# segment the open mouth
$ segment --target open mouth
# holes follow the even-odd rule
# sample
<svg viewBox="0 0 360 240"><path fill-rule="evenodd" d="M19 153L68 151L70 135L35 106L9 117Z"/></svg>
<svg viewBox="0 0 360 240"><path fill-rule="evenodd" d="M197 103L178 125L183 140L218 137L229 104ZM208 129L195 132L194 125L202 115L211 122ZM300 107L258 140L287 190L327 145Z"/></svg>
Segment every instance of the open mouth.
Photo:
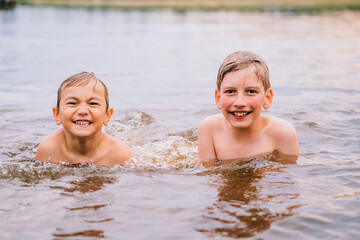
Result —
<svg viewBox="0 0 360 240"><path fill-rule="evenodd" d="M244 117L250 114L252 112L230 112L231 114L238 118Z"/></svg>
<svg viewBox="0 0 360 240"><path fill-rule="evenodd" d="M81 125L84 126L92 124L93 123L87 120L78 120L73 122L77 125Z"/></svg>

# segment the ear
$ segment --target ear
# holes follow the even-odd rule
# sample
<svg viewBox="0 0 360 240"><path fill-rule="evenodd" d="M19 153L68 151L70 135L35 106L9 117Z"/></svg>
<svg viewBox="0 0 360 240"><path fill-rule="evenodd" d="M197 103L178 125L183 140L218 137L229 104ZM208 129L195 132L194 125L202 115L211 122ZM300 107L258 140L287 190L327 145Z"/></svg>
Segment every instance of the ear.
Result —
<svg viewBox="0 0 360 240"><path fill-rule="evenodd" d="M265 101L263 105L264 110L265 109L269 109L272 103L273 99L273 91L270 87L266 92L265 97Z"/></svg>
<svg viewBox="0 0 360 240"><path fill-rule="evenodd" d="M216 104L218 109L221 110L222 108L222 106L220 100L220 91L217 89L215 89L215 98Z"/></svg>
<svg viewBox="0 0 360 240"><path fill-rule="evenodd" d="M105 118L103 122L103 123L105 126L108 125L109 121L110 121L111 117L113 114L113 108L109 108L106 112L105 114Z"/></svg>
<svg viewBox="0 0 360 240"><path fill-rule="evenodd" d="M57 125L61 125L62 123L60 116L60 113L58 107L53 107L53 114L55 121Z"/></svg>

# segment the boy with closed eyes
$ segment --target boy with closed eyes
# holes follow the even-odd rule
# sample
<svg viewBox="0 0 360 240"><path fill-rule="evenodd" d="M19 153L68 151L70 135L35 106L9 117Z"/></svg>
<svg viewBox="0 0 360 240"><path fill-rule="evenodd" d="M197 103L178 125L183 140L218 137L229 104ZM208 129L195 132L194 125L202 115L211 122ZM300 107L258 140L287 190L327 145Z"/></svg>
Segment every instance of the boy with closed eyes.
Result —
<svg viewBox="0 0 360 240"><path fill-rule="evenodd" d="M89 163L99 165L110 166L120 164L126 164L133 154L131 149L125 144L107 134L102 132L102 126L108 124L113 113L113 108L109 108L109 98L107 88L103 82L92 73L85 72L81 72L70 77L63 82L58 89L57 106L53 108L53 113L57 126L62 124L62 128L54 132L41 142L38 148L36 156L36 160L45 162L74 164L81 163Z"/></svg>

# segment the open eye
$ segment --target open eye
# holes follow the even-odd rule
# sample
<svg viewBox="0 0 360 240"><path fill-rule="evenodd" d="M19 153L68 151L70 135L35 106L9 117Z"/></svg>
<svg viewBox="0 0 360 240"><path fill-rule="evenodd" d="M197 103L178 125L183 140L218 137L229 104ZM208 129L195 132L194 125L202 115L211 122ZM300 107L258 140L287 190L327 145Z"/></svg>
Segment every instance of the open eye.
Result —
<svg viewBox="0 0 360 240"><path fill-rule="evenodd" d="M258 91L253 89L250 89L246 91L248 94L254 94L258 93Z"/></svg>
<svg viewBox="0 0 360 240"><path fill-rule="evenodd" d="M235 94L235 90L234 90L228 89L230 90L225 90L225 94Z"/></svg>

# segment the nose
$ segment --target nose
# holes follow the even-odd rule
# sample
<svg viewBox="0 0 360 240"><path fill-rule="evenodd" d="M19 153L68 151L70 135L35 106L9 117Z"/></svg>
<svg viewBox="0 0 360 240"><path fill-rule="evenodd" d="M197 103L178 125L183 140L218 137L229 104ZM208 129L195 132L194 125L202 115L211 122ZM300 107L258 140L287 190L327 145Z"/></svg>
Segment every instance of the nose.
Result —
<svg viewBox="0 0 360 240"><path fill-rule="evenodd" d="M244 95L239 93L240 94L238 94L234 97L236 98L234 102L234 106L236 106L241 107L246 106L247 102L246 104L245 96Z"/></svg>
<svg viewBox="0 0 360 240"><path fill-rule="evenodd" d="M87 108L86 104L80 104L77 111L77 114L82 115L87 115L89 113L88 106Z"/></svg>

